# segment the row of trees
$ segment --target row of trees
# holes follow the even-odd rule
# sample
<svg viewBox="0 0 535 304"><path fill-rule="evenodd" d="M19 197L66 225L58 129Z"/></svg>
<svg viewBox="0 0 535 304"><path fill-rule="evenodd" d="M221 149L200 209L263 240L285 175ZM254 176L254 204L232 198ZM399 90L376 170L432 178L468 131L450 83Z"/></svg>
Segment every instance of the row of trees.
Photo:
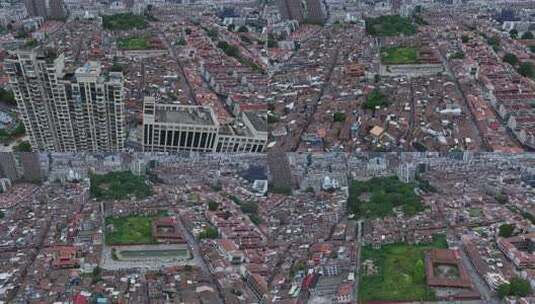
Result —
<svg viewBox="0 0 535 304"><path fill-rule="evenodd" d="M525 31L520 37L520 39L525 40L527 40L534 39L535 37L532 32L528 31ZM510 37L513 39L517 39L519 38L519 34L518 30L514 29L512 29L509 33Z"/></svg>
<svg viewBox="0 0 535 304"><path fill-rule="evenodd" d="M511 53L507 53L503 58L503 61L510 64L511 65L516 68L518 73L525 77L531 78L535 78L535 66L530 62L523 62L521 63L516 55Z"/></svg>
<svg viewBox="0 0 535 304"><path fill-rule="evenodd" d="M531 288L530 283L526 280L516 277L511 279L510 283L506 283L502 284L498 287L497 292L498 296L502 299L509 296L520 297L524 297L528 296L531 292Z"/></svg>

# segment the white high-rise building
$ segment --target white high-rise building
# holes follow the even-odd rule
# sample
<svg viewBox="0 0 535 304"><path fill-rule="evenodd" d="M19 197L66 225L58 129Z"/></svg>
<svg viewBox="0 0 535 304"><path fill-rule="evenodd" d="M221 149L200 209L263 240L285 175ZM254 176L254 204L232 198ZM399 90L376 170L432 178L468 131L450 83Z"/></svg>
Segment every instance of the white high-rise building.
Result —
<svg viewBox="0 0 535 304"><path fill-rule="evenodd" d="M123 75L119 72L103 73L99 62L89 62L73 71L67 71L63 54L57 55L53 50L32 49L34 50L20 50L4 61L4 67L15 95L15 99L33 149L39 151L80 152L95 152L118 151L123 150L125 138L125 127L123 93Z"/></svg>

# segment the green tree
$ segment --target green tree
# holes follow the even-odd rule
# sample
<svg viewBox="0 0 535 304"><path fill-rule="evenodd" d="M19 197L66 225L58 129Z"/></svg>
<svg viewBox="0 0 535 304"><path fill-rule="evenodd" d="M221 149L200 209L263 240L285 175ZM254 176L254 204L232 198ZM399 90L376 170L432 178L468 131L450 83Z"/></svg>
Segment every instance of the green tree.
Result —
<svg viewBox="0 0 535 304"><path fill-rule="evenodd" d="M506 297L510 294L511 288L510 289L510 284L506 283L502 283L504 284L499 285L497 289L497 293L499 297L500 298L502 299Z"/></svg>
<svg viewBox="0 0 535 304"><path fill-rule="evenodd" d="M466 35L462 35L461 38L462 43L466 44L467 43L470 41L470 37Z"/></svg>
<svg viewBox="0 0 535 304"><path fill-rule="evenodd" d="M525 62L521 64L518 70L519 74L520 74L525 77L533 78L535 75L535 70L533 64L529 62Z"/></svg>
<svg viewBox="0 0 535 304"><path fill-rule="evenodd" d="M497 290L498 296L503 299L508 296L525 297L531 294L531 288L530 284L527 280L515 277L510 280L510 283L505 283L500 285Z"/></svg>
<svg viewBox="0 0 535 304"><path fill-rule="evenodd" d="M500 192L498 192L495 196L496 201L501 204L503 204L507 203L507 196L504 194Z"/></svg>
<svg viewBox="0 0 535 304"><path fill-rule="evenodd" d="M518 37L518 30L514 29L512 29L509 33L510 37L513 39L517 39Z"/></svg>
<svg viewBox="0 0 535 304"><path fill-rule="evenodd" d="M522 34L521 39L526 40L534 39L535 38L533 34L534 33L529 32L531 31L527 31Z"/></svg>
<svg viewBox="0 0 535 304"><path fill-rule="evenodd" d="M120 64L116 62L114 62L111 67L110 70L112 72L123 72L124 68L123 65Z"/></svg>
<svg viewBox="0 0 535 304"><path fill-rule="evenodd" d="M463 59L465 58L465 54L461 51L459 51L451 55L450 59Z"/></svg>
<svg viewBox="0 0 535 304"><path fill-rule="evenodd" d="M230 24L227 26L227 30L231 32L233 32L235 30L235 26L234 24Z"/></svg>
<svg viewBox="0 0 535 304"><path fill-rule="evenodd" d="M503 58L503 61L512 65L513 66L515 66L519 61L516 55L511 53L507 53Z"/></svg>
<svg viewBox="0 0 535 304"><path fill-rule="evenodd" d="M505 238L511 237L513 234L515 227L515 225L511 224L502 224L499 228L499 236Z"/></svg>
<svg viewBox="0 0 535 304"><path fill-rule="evenodd" d="M378 106L384 106L388 105L388 103L384 94L377 89L374 89L367 97L367 101L363 104L364 108L368 109L373 110Z"/></svg>
<svg viewBox="0 0 535 304"><path fill-rule="evenodd" d="M248 44L251 44L252 42L248 37L244 35L241 35L239 36L242 41Z"/></svg>
<svg viewBox="0 0 535 304"><path fill-rule="evenodd" d="M375 74L374 77L374 82L376 83L380 82L381 78L382 77L378 74Z"/></svg>
<svg viewBox="0 0 535 304"><path fill-rule="evenodd" d="M93 269L92 276L92 280L93 284L99 282L101 279L102 270L98 265Z"/></svg>
<svg viewBox="0 0 535 304"><path fill-rule="evenodd" d="M177 45L184 46L187 44L186 40L182 37L178 39L176 43Z"/></svg>
<svg viewBox="0 0 535 304"><path fill-rule="evenodd" d="M211 211L215 211L219 208L219 204L217 202L213 201L208 201L208 209Z"/></svg>
<svg viewBox="0 0 535 304"><path fill-rule="evenodd" d="M514 296L520 297L524 297L528 296L531 292L531 288L530 284L527 280L519 278L520 277L516 277L510 280L510 294Z"/></svg>
<svg viewBox="0 0 535 304"><path fill-rule="evenodd" d="M240 57L240 53L238 47L231 45L224 41L219 41L217 45L217 47L221 49L225 54L231 57L239 58Z"/></svg>
<svg viewBox="0 0 535 304"><path fill-rule="evenodd" d="M255 202L251 201L246 201L248 202L243 203L240 208L242 212L246 213L247 214L256 214L258 209L258 205Z"/></svg>
<svg viewBox="0 0 535 304"><path fill-rule="evenodd" d="M19 152L31 152L32 150L31 144L27 141L23 141L14 147L14 151Z"/></svg>
<svg viewBox="0 0 535 304"><path fill-rule="evenodd" d="M493 36L489 38L488 38L487 42L489 42L487 43L493 47L499 47L500 45L500 38L497 36Z"/></svg>
<svg viewBox="0 0 535 304"><path fill-rule="evenodd" d="M121 13L119 14L111 15L102 17L102 24L105 29L112 30L128 30L137 28L138 29L142 29L148 27L148 22L146 21L144 16L139 15L135 15L131 13Z"/></svg>
<svg viewBox="0 0 535 304"><path fill-rule="evenodd" d="M248 28L245 26L243 25L238 28L238 32L244 33L242 32L248 32Z"/></svg>
<svg viewBox="0 0 535 304"><path fill-rule="evenodd" d="M344 112L335 112L333 116L334 120L334 122L344 122L346 118L346 116Z"/></svg>
<svg viewBox="0 0 535 304"><path fill-rule="evenodd" d="M213 227L207 227L206 229L199 234L199 239L215 239L219 237L219 234L217 229Z"/></svg>
<svg viewBox="0 0 535 304"><path fill-rule="evenodd" d="M5 102L12 105L16 105L15 96L14 98L14 93L3 88L0 88L0 101Z"/></svg>

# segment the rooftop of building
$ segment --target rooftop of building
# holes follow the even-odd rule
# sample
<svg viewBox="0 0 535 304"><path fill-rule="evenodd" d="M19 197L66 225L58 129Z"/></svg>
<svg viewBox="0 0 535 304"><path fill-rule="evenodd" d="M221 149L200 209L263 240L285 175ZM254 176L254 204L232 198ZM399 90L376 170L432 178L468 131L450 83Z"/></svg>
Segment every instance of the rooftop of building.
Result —
<svg viewBox="0 0 535 304"><path fill-rule="evenodd" d="M216 126L217 124L213 115L210 109L206 107L196 106L191 106L173 105L167 106L161 105L157 105L155 111L155 118L156 122L167 123L181 124L194 125L200 125Z"/></svg>
<svg viewBox="0 0 535 304"><path fill-rule="evenodd" d="M267 132L267 116L266 112L260 111L262 112L250 111L246 111L248 112L244 112L244 114L251 123L256 130L260 132Z"/></svg>

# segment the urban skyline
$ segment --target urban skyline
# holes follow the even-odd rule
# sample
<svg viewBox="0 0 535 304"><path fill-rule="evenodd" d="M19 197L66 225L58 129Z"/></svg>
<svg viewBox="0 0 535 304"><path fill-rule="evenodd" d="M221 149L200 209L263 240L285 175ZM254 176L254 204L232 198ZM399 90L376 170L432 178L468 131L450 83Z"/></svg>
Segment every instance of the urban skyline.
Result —
<svg viewBox="0 0 535 304"><path fill-rule="evenodd" d="M0 304L86 304L95 303L154 304L416 304L535 304L535 0L0 0L0 257Z"/></svg>

